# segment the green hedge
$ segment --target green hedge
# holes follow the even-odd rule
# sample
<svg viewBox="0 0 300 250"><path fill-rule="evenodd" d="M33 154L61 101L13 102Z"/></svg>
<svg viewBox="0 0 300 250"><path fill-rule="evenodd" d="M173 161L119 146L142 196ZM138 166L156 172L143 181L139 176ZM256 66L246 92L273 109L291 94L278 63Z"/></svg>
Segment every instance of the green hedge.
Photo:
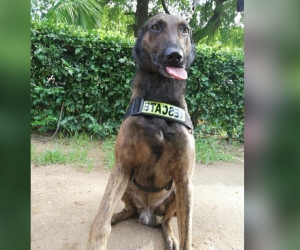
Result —
<svg viewBox="0 0 300 250"><path fill-rule="evenodd" d="M135 65L131 57L134 40L125 39L120 35L112 34L108 31L104 32L96 31L85 32L77 28L69 26L39 22L32 22L31 65L31 94L32 98L31 117L31 127L42 132L54 130L57 125L63 100L64 104L63 114L60 124L60 128L71 133L83 131L95 134L103 138L111 134L115 134L123 118L130 96L130 86L135 70ZM243 51L220 51L216 48L198 47L196 60L190 71L186 95L187 101L194 124L202 124L197 128L206 133L211 133L223 131L230 138L243 140L244 113L243 100L244 93L243 88L244 84L243 79Z"/></svg>
<svg viewBox="0 0 300 250"><path fill-rule="evenodd" d="M196 59L194 64L189 73L189 78L187 86L186 97L193 124L200 124L200 128L203 132L210 133L215 133L222 130L230 138L243 140L244 130L244 56L243 52L238 50L234 51L226 51L216 47L198 47Z"/></svg>

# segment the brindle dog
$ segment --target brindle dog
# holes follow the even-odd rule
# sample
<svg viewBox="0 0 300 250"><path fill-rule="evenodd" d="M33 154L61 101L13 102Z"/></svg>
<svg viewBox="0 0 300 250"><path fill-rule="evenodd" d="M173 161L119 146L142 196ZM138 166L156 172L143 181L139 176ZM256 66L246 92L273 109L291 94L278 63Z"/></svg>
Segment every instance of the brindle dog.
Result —
<svg viewBox="0 0 300 250"><path fill-rule="evenodd" d="M137 211L141 212L139 219L141 223L154 227L156 223L156 215L163 215L162 224L167 250L191 250L192 212L192 193L193 187L191 179L195 163L195 152L193 130L188 113L187 105L184 97L187 75L186 71L194 60L195 50L191 37L189 24L186 20L178 16L162 14L158 14L145 23L133 49L133 56L137 64L136 74L132 84L132 92L129 111L120 128L115 147L115 156L116 162L109 178L107 186L98 211L91 226L86 250L107 250L107 242L111 229L111 224L130 217ZM162 115L157 116L131 111L136 109L133 104L141 100L152 102L159 102L160 107L158 113L164 108L164 115L168 112L169 116L176 114L176 107L180 108L186 116L187 122L178 122ZM178 222L179 244L174 236L171 225L171 218L176 214ZM125 207L121 212L113 214L115 208L121 199L125 202Z"/></svg>

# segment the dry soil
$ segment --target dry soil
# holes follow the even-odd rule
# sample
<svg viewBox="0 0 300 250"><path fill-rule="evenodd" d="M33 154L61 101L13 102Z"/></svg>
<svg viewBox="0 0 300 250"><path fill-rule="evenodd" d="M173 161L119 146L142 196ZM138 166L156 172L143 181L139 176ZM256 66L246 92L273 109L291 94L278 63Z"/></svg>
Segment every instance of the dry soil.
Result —
<svg viewBox="0 0 300 250"><path fill-rule="evenodd" d="M31 250L75 250L84 249L91 223L96 213L108 179L110 172L102 167L97 167L88 174L84 169L70 165L50 165L36 167L32 166L31 175ZM211 165L196 165L193 177L194 190L192 250L227 250L231 249L238 250L244 249L244 167L242 163L226 163L221 162ZM138 223L137 217L113 225L108 245L108 250L159 250L163 248L162 228L150 228ZM176 218L173 218L173 226L177 234ZM123 206L121 202L115 211L121 210Z"/></svg>

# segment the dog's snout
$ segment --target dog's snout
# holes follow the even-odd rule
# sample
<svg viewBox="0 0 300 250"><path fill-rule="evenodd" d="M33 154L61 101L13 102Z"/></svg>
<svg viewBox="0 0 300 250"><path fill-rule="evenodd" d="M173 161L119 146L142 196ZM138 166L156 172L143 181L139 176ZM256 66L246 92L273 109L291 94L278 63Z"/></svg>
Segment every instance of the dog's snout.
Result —
<svg viewBox="0 0 300 250"><path fill-rule="evenodd" d="M183 54L182 50L173 48L168 48L165 53L165 58L168 63L173 64L177 64L181 62L183 58Z"/></svg>

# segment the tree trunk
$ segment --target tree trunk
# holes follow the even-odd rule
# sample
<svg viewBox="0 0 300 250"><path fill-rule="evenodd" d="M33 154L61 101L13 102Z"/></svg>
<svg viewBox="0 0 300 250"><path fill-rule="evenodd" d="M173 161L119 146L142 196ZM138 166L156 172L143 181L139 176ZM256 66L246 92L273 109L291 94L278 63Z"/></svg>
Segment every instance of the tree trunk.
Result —
<svg viewBox="0 0 300 250"><path fill-rule="evenodd" d="M148 19L148 8L149 0L137 0L136 18L135 24L133 28L134 28L134 36L137 37L138 37L139 31L144 24Z"/></svg>
<svg viewBox="0 0 300 250"><path fill-rule="evenodd" d="M165 12L165 13L170 15L170 13L166 5L165 0L161 0L162 5Z"/></svg>
<svg viewBox="0 0 300 250"><path fill-rule="evenodd" d="M197 43L202 39L210 34L212 34L218 29L222 22L221 17L223 13L224 9L224 5L223 5L226 0L217 0L216 3L216 7L215 7L213 15L209 20L206 25L203 29L199 30L193 34L193 39L195 43Z"/></svg>

